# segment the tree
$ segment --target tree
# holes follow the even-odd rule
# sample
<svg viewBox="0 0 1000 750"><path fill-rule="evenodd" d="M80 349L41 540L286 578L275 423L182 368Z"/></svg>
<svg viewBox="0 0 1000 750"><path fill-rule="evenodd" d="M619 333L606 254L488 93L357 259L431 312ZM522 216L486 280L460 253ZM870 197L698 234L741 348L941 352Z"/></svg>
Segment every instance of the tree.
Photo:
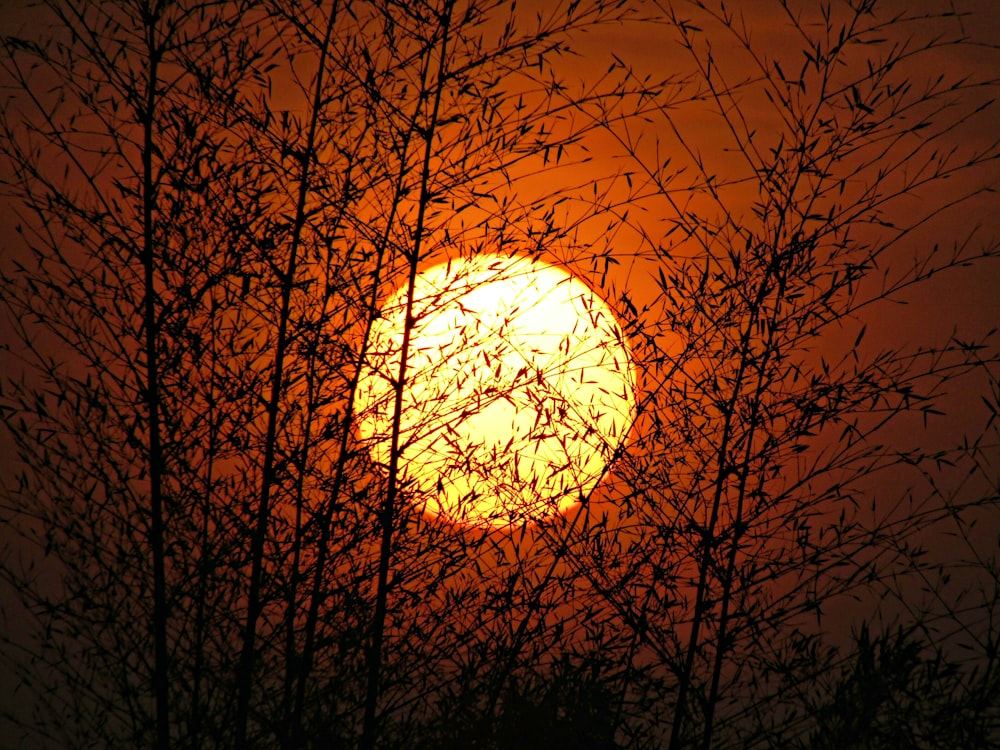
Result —
<svg viewBox="0 0 1000 750"><path fill-rule="evenodd" d="M501 4L334 4L310 13L283 4L52 4L59 30L49 39L6 37L5 71L14 94L4 122L9 191L21 204L27 258L4 276L7 310L20 335L23 378L10 381L4 415L23 461L23 483L9 486L6 506L29 540L41 524L41 549L61 566L61 585L50 592L8 558L4 574L52 634L32 647L27 668L79 689L57 694L77 723L39 727L49 739L75 744L143 744L154 725L159 744L304 745L309 735L353 732L358 702L364 706L363 741L374 742L377 705L391 678L382 662L382 633L413 608L406 598L389 605L390 574L417 560L441 577L468 541L394 536L403 514L397 482L378 483L352 436L352 395L365 354L364 333L380 297L444 244L502 242L507 234L538 231L537 207L520 207L512 194L499 210L473 206L496 186L514 188L521 164L544 150L571 145L577 132L551 133L554 82L545 83L546 57L561 54L567 32L630 15L601 3L576 4L524 24ZM558 240L559 229L543 228L525 247ZM300 95L280 104L270 76ZM415 628L455 627L428 612ZM57 339L55 350L36 345L41 331ZM540 83L517 71L530 57ZM115 676L107 683L90 680L79 670ZM462 206L473 221L455 223Z"/></svg>
<svg viewBox="0 0 1000 750"><path fill-rule="evenodd" d="M968 43L952 11L888 9L877 3L774 4L784 29L781 46L764 47L751 19L721 3L663 3L664 37L677 40L688 58L674 69L691 72L628 113L620 107L588 109L628 155L626 197L609 204L631 228L660 296L626 306L646 377L647 427L639 431L626 512L629 546L645 554L612 572L606 562L620 554L622 534L610 546L601 538L580 539L589 556L582 563L636 633L636 646L677 678L669 709L670 748L723 746L722 727L743 747L771 734L775 746L787 746L810 719L797 701L800 688L840 662L822 626L845 596L874 604L895 593L904 611L882 605L882 617L937 631L942 622L966 622L958 601L941 595L931 611L909 612L913 582L961 574L963 585L995 593L995 562L971 551L973 572L955 573L947 556L931 565L923 537L954 524L967 540L967 525L995 513L995 401L984 396L987 411L953 448L885 442L897 422L916 427L939 414L946 388L964 376L996 384L996 339L972 343L958 336L941 344L863 346L866 329L882 306L939 273L996 256L996 243L972 229L947 248L919 240L941 215L987 191L998 153L996 139L960 144L964 125L990 105L996 78L927 79L923 73ZM992 664L994 593L974 605L983 616L967 631L977 658ZM942 467L960 466L976 479L955 491ZM879 477L905 471L918 486L882 484ZM642 74L623 65L623 81L636 81ZM641 112L650 124L637 128L629 115ZM710 113L692 126L691 109ZM919 213L902 204L920 196Z"/></svg>
<svg viewBox="0 0 1000 750"><path fill-rule="evenodd" d="M1 148L5 197L18 210L18 251L3 268L3 307L14 338L0 392L0 413L19 460L3 487L3 514L12 531L0 569L39 630L5 639L5 657L40 702L7 718L48 745L195 747L508 746L514 741L634 747L798 747L871 729L871 743L901 737L872 704L866 730L851 723L855 705L927 692L914 706L950 705L968 717L968 736L996 742L994 710L970 696L995 694L997 555L975 526L996 523L997 346L993 336L872 345L884 305L970 263L988 272L998 246L972 228L948 247L921 242L937 220L990 196L999 144L962 139L988 118L995 78L927 75L948 56L976 48L953 10L890 10L875 2L775 3L782 46L760 42L762 17L711 2L570 2L528 9L497 0L296 4L138 1L111 7L81 0L46 4L52 29L4 32ZM409 355L407 332L398 357L388 459L380 466L357 435L357 393L381 303L398 288L411 309L417 273L430 262L502 251L563 264L613 305L632 347L639 384L640 418L601 487L570 513L495 531L422 515L402 472L401 408ZM950 414L970 422L948 446L907 435ZM625 49L628 35L656 45L666 61ZM986 410L947 398L957 382ZM934 535L949 532L962 551L944 548Z"/></svg>
<svg viewBox="0 0 1000 750"><path fill-rule="evenodd" d="M808 747L940 747L949 745L987 748L991 744L990 727L980 719L984 708L995 701L996 683L987 677L981 681L973 678L971 685L962 684L966 678L962 668L900 628L894 633L883 634L873 641L863 622L856 638L856 661L827 697L828 703L816 709L818 727Z"/></svg>

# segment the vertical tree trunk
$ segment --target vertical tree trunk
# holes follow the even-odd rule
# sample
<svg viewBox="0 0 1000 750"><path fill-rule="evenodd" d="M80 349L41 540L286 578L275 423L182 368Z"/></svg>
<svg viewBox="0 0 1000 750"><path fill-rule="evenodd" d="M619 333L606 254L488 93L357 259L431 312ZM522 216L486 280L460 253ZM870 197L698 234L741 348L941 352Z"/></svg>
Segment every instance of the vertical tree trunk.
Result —
<svg viewBox="0 0 1000 750"><path fill-rule="evenodd" d="M440 57L433 103L428 124L424 130L425 144L420 183L420 193L414 243L409 260L409 274L407 284L406 311L398 376L396 380L387 494L380 513L381 538L376 595L376 604L367 656L368 663L365 706L361 742L361 750L374 750L376 737L376 716L381 668L385 621L387 612L388 575L390 566L394 519L398 492L400 430L403 393L406 375L407 353L413 325L413 294L421 252L426 209L429 202L428 185L431 169L430 165L443 88L445 84L449 35L454 0L446 0L441 17L441 32Z"/></svg>
<svg viewBox="0 0 1000 750"><path fill-rule="evenodd" d="M150 485L150 542L153 571L153 613L152 632L154 644L153 684L156 710L156 750L168 750L170 745L168 680L167 625L164 525L162 485L164 458L161 444L158 357L158 329L155 282L155 242L153 232L155 193L153 169L154 133L160 51L156 37L156 12L147 12L146 41L149 64L145 105L142 113L143 135L142 160L143 190L142 206L143 240L142 256L144 272L144 321L146 368L146 395L149 423L148 445Z"/></svg>
<svg viewBox="0 0 1000 750"><path fill-rule="evenodd" d="M301 158L301 171L293 231L286 268L281 280L281 296L274 366L267 408L267 424L261 478L261 487L251 548L251 568L248 595L247 614L237 672L238 689L235 722L235 747L241 749L247 746L249 707L255 658L254 654L257 624L262 610L261 593L264 559L264 548L270 523L271 497L276 482L275 469L275 457L281 395L284 385L284 369L289 339L289 320L298 259L306 217L306 203L310 188L310 175L315 153L315 145L328 50L336 22L339 0L334 0L319 58L308 133Z"/></svg>

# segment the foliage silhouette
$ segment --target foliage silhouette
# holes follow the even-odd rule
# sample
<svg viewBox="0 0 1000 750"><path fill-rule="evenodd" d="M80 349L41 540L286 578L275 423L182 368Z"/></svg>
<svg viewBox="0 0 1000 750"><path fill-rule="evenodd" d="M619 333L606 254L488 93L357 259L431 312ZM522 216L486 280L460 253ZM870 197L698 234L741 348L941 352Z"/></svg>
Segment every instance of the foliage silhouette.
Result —
<svg viewBox="0 0 1000 750"><path fill-rule="evenodd" d="M17 462L1 488L5 536L0 573L33 625L2 636L4 661L19 677L18 701L2 714L13 730L46 747L631 747L790 747L997 744L997 580L996 519L1000 354L993 331L900 341L883 323L891 304L968 267L995 274L996 241L972 226L941 243L950 216L965 221L994 191L1000 144L985 132L998 82L986 63L951 76L950 57L997 54L964 32L979 19L927 8L895 10L869 0L732 9L721 2L568 2L528 9L498 0L242 3L66 0L29 13L30 25L2 33L0 135L4 199L15 209L18 236L0 277L10 348L4 354L0 414ZM540 258L574 272L614 307L634 353L640 413L602 485L569 512L495 531L423 515L400 471L401 407L409 353L405 334L398 363L388 461L371 456L357 432L356 396L381 303L434 262L499 252Z"/></svg>

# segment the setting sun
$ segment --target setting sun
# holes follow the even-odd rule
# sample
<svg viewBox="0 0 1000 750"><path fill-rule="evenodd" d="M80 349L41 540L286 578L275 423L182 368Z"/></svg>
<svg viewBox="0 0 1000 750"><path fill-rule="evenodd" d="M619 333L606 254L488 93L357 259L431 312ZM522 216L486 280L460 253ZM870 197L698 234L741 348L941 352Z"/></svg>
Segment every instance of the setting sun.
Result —
<svg viewBox="0 0 1000 750"><path fill-rule="evenodd" d="M418 274L413 291L413 326L406 360L399 435L401 484L409 497L427 512L461 523L499 527L564 512L594 490L634 419L634 379L629 348L611 311L584 282L549 264L522 257L489 255L435 266ZM390 297L372 327L367 359L356 398L360 434L378 464L389 466L395 401L393 383L399 374L408 289L403 287Z"/></svg>

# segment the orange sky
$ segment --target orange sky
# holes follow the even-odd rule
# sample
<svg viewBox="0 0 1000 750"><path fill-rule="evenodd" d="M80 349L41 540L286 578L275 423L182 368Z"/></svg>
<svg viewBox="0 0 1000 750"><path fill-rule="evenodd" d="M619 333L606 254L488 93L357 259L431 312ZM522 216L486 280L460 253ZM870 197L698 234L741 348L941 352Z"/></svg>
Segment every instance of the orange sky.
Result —
<svg viewBox="0 0 1000 750"><path fill-rule="evenodd" d="M1000 324L1000 260L951 271L898 295L898 304L881 304L816 342L819 354L849 354L862 323L869 328L861 351L868 354L885 347L943 341L956 330L973 339ZM658 288L659 269L636 232L624 227L608 238L603 217L583 223L574 243L546 249L552 260L563 262L604 293L610 304L622 313L633 305L652 319L663 303ZM690 72L690 62L662 26L648 24L602 30L575 40L582 56L556 63L569 85L608 70L612 50L621 50L639 77L647 73L660 77ZM1000 211L995 194L984 194L928 223L903 242L893 257L905 266L908 256L937 244L945 249L977 228L973 241L1000 241ZM975 42L995 47L970 47L955 55L949 51L935 57L935 67L946 73L995 76L996 45L1000 44L1000 4L992 0L974 0L962 4L974 14L961 27ZM629 195L628 178L641 190L641 178L623 175L635 171L610 137L600 136L587 143L590 153L568 152L568 158L590 159L553 175L576 187L581 202L588 198L593 175L620 174L614 182L605 181L611 198ZM746 177L745 168L729 149L732 143L719 119L700 103L680 110L677 121L690 145L722 176ZM902 443L927 447L946 443L975 428L981 418L979 395L963 389L948 396L949 412L926 428L908 421L889 434ZM777 16L763 17L758 13L752 20L755 36L765 53L781 59L797 57L788 21ZM673 207L656 196L634 200L632 220L643 222L652 237L659 231L672 244ZM596 497L595 515L603 511L615 513L614 500L629 494L622 477L646 467L647 456L626 457L623 470L610 476ZM987 144L996 137L997 112L949 135L942 146L969 149ZM6 269L26 252L13 228L16 220L5 196L0 197L0 262ZM759 93L746 95L744 113L767 140L777 122ZM0 33L11 33L32 22L34 11L0 0ZM944 184L957 195L1000 177L1000 170L995 164ZM937 193L901 200L894 217L914 221L941 196ZM727 195L727 200L752 223L754 188L736 186ZM527 533L524 543L540 573L551 547L542 534ZM652 159L656 125L637 126L638 152ZM900 475L873 478L871 492L894 492L910 478ZM551 174L519 183L522 197L551 189ZM0 433L0 474L11 476L15 465L7 437ZM725 74L738 77L743 69L723 44L717 58ZM681 163L685 158L674 136L666 133L661 146ZM557 216L571 222L583 209L571 201L557 209ZM617 263L607 266L594 261L587 249L599 254L607 248ZM674 351L680 346L670 332L658 331L664 350ZM0 371L16 372L19 364L0 351ZM497 560L514 552L517 538L495 548ZM897 1L898 8L941 7L943 3ZM691 195L692 206L713 210L701 195ZM733 3L750 17L759 3ZM640 387L652 388L655 377L640 372ZM0 346L12 344L9 331L0 330ZM645 414L638 429L659 415ZM677 241L675 252L685 254L685 244Z"/></svg>

